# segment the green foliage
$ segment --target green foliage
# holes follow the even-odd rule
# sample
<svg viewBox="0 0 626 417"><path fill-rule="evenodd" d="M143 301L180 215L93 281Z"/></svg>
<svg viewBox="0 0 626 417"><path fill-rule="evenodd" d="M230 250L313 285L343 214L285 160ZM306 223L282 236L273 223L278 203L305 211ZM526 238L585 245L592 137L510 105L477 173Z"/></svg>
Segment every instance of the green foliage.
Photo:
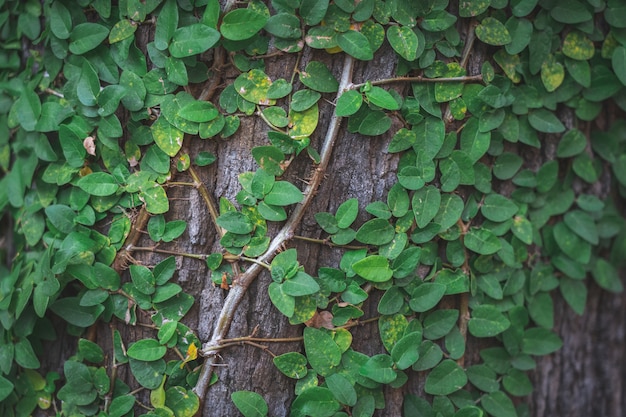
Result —
<svg viewBox="0 0 626 417"><path fill-rule="evenodd" d="M151 391L148 416L193 416L201 405L192 390L199 376L198 339L182 321L195 300L173 281L177 264L172 256L153 266L133 265L121 277L119 263L138 211L151 216L144 227L155 244L185 238L186 221L170 219L167 190L175 170L191 174L217 159L207 151L187 155L186 137L230 139L245 117L259 117L268 125L267 144L250 150L259 169L237 175L241 188L234 203L221 198L218 211L207 199L224 251L207 255L183 254L206 261L213 282L225 290L234 284L232 261L251 261L270 270L269 301L294 324L308 323L303 332L304 353L292 352L275 357L273 362L284 375L297 381L292 416L370 415L384 407L383 386L399 387L425 370L424 392L434 396L432 403L410 393L404 398L404 415L518 416L511 396L529 396L533 387L525 372L536 367L532 357L551 354L563 345L554 327L553 297L560 293L576 314L583 314L590 280L612 293L624 290L619 274L624 244L624 221L610 197L584 193L600 181L608 181L615 196L626 196L626 124L617 121L604 132L590 124L607 104L625 111L626 44L623 38L624 8L610 2L463 1L455 17L445 1L250 1L222 11L217 0L189 2L172 0L73 2L54 0L43 2L0 1L3 50L0 55L0 208L15 247L2 252L0 295L0 415L26 415L53 407L61 415L133 415L136 397L111 369L127 365L136 384ZM334 102L333 124L345 117L348 132L388 141L387 152L398 155L397 180L383 201L365 202L353 197L313 216L330 244L342 251L340 264L321 266L316 275L304 269L294 248L278 253L268 232L271 222L292 222L293 205L307 205L312 193L281 177L304 149L315 163L324 161L310 142L320 131L320 108ZM299 53L306 48L373 61L386 38L396 56L398 78L351 84L316 57L280 79L264 70L270 44L278 54ZM66 323L66 332L78 337L75 350L63 367L63 380L55 371L41 375L42 342L56 340L52 315ZM111 353L88 339L86 330L100 322L153 325L155 337L125 341L115 329ZM210 101L192 95L193 87L216 77L205 60L226 50L238 75ZM369 357L353 349L350 327L361 320L376 320L385 352ZM489 45L493 61L484 61L481 74L466 74L463 39ZM269 407L259 394L239 390L230 397L244 416L267 416ZM494 339L480 353L481 363L463 364L466 342L469 337ZM380 317L364 317L372 291L384 291L377 308ZM548 161L538 168L519 156L539 150ZM153 41L139 46L139 27L152 25ZM405 97L384 86L391 82L409 84ZM458 34L457 22L470 28L474 33ZM565 113L576 116L566 124L558 117ZM171 360L173 351L185 354L183 359ZM460 308L437 308L441 301Z"/></svg>

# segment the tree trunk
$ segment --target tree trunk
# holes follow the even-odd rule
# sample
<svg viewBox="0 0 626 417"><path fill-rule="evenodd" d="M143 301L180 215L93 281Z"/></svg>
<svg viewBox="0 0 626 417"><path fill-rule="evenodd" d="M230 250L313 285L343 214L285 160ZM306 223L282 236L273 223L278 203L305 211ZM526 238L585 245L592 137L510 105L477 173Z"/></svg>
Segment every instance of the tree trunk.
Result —
<svg viewBox="0 0 626 417"><path fill-rule="evenodd" d="M563 349L540 360L531 376L536 389L526 400L530 406L530 415L537 417L560 415L622 417L626 405L624 332L626 312L626 296L611 294L592 285L584 316L576 316L557 293L555 297L555 330L564 340ZM370 219L364 209L370 202L385 199L387 191L396 181L397 154L386 153L391 133L372 139L348 132L344 121L325 177L297 232L302 237L325 238L312 216L321 210L334 213L343 200L358 197L360 212L357 224ZM215 371L219 377L219 381L210 387L203 401L202 416L239 415L229 395L237 390L250 390L261 394L268 403L271 416L287 416L294 397L295 381L284 376L272 363L272 356L292 351L304 352L302 342L262 343L269 351L246 343L220 351ZM202 181L215 200L223 196L233 201L240 188L236 178L239 173L257 169L249 151L254 147L265 145L267 126L258 118L245 118L237 135L225 141L186 138L192 158L200 151L209 150L217 156L217 163L201 171ZM301 337L303 326L291 326L270 302L268 296L269 274L263 271L249 288L238 309L228 333L228 339L254 334L264 339ZM198 192L188 187L175 187L167 191L173 203L167 220L182 219L188 222L188 232L167 248L176 252L209 253L220 250L218 233ZM178 282L198 300L186 320L204 342L209 340L227 292L211 283L208 267L197 260L179 257ZM342 251L323 245L313 244L293 239L285 246L297 248L300 261L312 276L322 266L338 267ZM354 83L394 77L396 64L394 55L388 45L384 45L371 62L359 63L355 70ZM409 392L423 397L424 373L412 372L405 388L385 390L386 409L377 411L377 416L401 416L403 396ZM353 348L369 355L384 353L375 322L352 328ZM303 188L315 166L303 152L289 167L287 178ZM269 60L266 71L272 79L289 77L295 64L295 56L283 55ZM313 54L307 50L297 67L302 70L311 59L323 60L338 78L342 69L342 57L335 55L331 61L328 54ZM331 103L320 101L320 124L311 143L318 149L333 108ZM535 168L551 155L517 147L526 158L525 166ZM478 351L483 345L469 336L465 366L480 362ZM364 318L375 317L380 294L374 294L363 307ZM149 266L162 259L162 255L141 253L135 257ZM487 53L483 49L472 56L473 67L479 68ZM392 87L401 92L407 87L398 83ZM134 330L130 340L141 336ZM184 181L185 173L176 178ZM151 246L147 238L144 245Z"/></svg>

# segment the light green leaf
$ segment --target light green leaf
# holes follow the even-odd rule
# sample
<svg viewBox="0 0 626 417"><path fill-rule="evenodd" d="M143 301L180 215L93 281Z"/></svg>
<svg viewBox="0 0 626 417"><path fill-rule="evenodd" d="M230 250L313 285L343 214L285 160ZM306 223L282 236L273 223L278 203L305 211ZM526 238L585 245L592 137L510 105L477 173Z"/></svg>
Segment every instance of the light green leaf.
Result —
<svg viewBox="0 0 626 417"><path fill-rule="evenodd" d="M351 268L359 275L368 281L377 282L383 282L387 281L392 277L393 273L389 266L389 261L385 257L378 255L371 255L354 263Z"/></svg>
<svg viewBox="0 0 626 417"><path fill-rule="evenodd" d="M130 345L127 351L128 356L131 358L144 361L152 361L160 359L165 355L167 348L154 339L149 338L139 340Z"/></svg>
<svg viewBox="0 0 626 417"><path fill-rule="evenodd" d="M76 185L91 195L100 196L108 196L116 193L120 186L112 175L104 172L94 172L79 179Z"/></svg>
<svg viewBox="0 0 626 417"><path fill-rule="evenodd" d="M270 192L265 196L264 200L267 204L279 206L285 206L303 201L303 193L294 185L286 181L276 181Z"/></svg>
<svg viewBox="0 0 626 417"><path fill-rule="evenodd" d="M268 407L264 399L257 393L249 391L236 391L231 394L231 398L238 410L242 413L244 417L266 417L268 414Z"/></svg>

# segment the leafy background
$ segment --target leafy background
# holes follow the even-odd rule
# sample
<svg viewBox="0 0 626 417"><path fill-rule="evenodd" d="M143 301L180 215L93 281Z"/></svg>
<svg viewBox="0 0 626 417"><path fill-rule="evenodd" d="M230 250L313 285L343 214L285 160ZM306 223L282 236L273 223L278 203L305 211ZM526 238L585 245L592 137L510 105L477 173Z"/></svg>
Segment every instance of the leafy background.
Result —
<svg viewBox="0 0 626 417"><path fill-rule="evenodd" d="M625 242L619 203L626 183L623 123L617 117L623 105L625 60L622 3L595 1L468 1L457 5L442 1L281 1L220 4L216 1L98 1L2 2L1 157L0 204L5 232L1 311L0 381L3 415L45 414L186 416L215 410L215 398L224 398L244 415L372 415L376 409L391 415L502 416L528 415L523 399L535 392L527 371L564 344L557 330L584 311L588 293L597 310L597 286L614 293L623 289L618 274ZM605 321L589 318L601 335L613 337ZM294 390L270 390L275 380ZM575 407L576 400L556 407Z"/></svg>

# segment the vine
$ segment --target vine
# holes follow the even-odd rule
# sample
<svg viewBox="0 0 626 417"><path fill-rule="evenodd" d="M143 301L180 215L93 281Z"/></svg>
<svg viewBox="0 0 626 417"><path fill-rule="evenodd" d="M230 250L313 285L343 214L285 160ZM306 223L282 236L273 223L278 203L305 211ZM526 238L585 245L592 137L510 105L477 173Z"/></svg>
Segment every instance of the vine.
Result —
<svg viewBox="0 0 626 417"><path fill-rule="evenodd" d="M598 119L607 106L625 111L626 60L625 11L618 1L467 0L454 5L445 0L320 0L229 1L222 6L218 0L50 0L0 2L0 188L3 229L0 293L0 415L27 416L36 410L61 416L194 416L218 375L218 355L234 345L247 344L268 352L279 371L296 381L291 416L370 416L385 406L384 387L402 388L414 373L424 372L423 392L406 392L403 402L404 416L513 417L527 413L520 399L533 391L527 372L536 367L535 357L553 353L563 345L554 328L553 297L557 290L577 315L584 312L589 278L608 291L623 291L618 272L626 243L626 224L617 209L626 194L626 139L624 122ZM342 125L353 135L390 138L386 152L397 155L397 181L387 192L386 201L345 200L335 211L314 214L323 238L295 235L326 177ZM235 139L242 118L257 117L267 126L267 144L250 149L259 169L237 175L241 188L234 201L218 197L201 181L203 170L217 160L210 152L194 150L194 141ZM226 337L244 295L257 277L270 280L267 308L276 308L294 325L305 324L302 336L288 338ZM183 319L195 302L176 281L176 256L206 263L212 284L228 291L209 340L201 341ZM209 254L176 252L167 245L185 235L187 222L168 219L172 186L196 191L220 240L221 251ZM306 272L295 249L286 247L292 239L328 246L341 254L341 263ZM383 47L394 53L397 74L387 79L353 81L355 65L372 60ZM57 340L56 328L77 338L61 373L44 369L45 345ZM385 353L369 356L353 349L351 328L377 324ZM263 393L233 392L233 404L247 417L268 415ZM310 175L303 190L285 179L292 163L302 152L310 156ZM294 68L282 77L264 72L266 62L296 53ZM464 353L469 338L489 338L491 346L480 351L480 363L469 363ZM118 326L143 326L155 337L124 340ZM340 74L334 74L318 57L332 53L344 62ZM141 265L132 255L146 251L164 256L155 266ZM270 343L300 343L304 349L275 356ZM324 132L319 127L321 99L334 105ZM375 317L363 317L372 292L382 292ZM104 322L110 326L110 345L96 337ZM472 53L479 47L490 59L478 63ZM538 155L538 161L524 161L518 150ZM119 367L126 367L133 381L118 378ZM155 244L140 247L146 234ZM403 87L406 95L384 86Z"/></svg>

